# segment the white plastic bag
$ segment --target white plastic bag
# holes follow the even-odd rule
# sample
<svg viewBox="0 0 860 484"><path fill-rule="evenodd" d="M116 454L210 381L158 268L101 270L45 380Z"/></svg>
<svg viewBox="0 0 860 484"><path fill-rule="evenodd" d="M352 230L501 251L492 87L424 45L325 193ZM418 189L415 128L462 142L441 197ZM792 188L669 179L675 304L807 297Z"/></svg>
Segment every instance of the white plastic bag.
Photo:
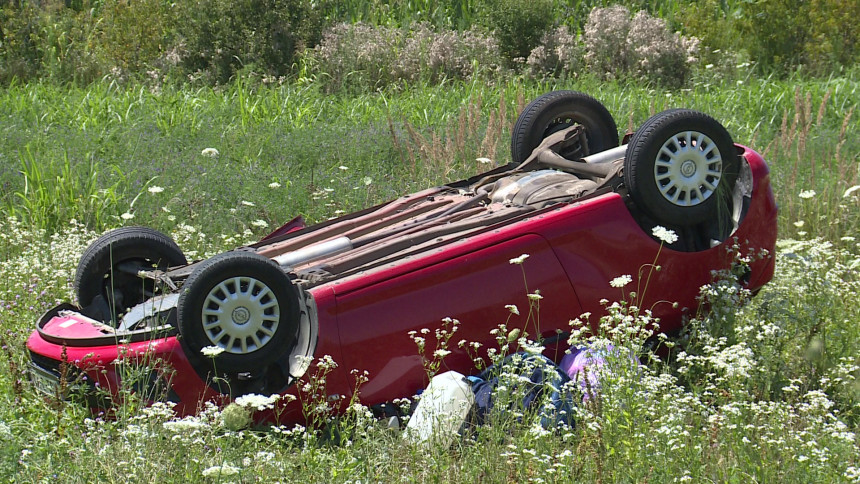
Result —
<svg viewBox="0 0 860 484"><path fill-rule="evenodd" d="M438 445L448 448L461 430L475 401L470 382L462 374L455 371L449 371L432 377L430 384L424 392L413 414L408 421L404 435L407 440L414 443L421 443L433 446Z"/></svg>

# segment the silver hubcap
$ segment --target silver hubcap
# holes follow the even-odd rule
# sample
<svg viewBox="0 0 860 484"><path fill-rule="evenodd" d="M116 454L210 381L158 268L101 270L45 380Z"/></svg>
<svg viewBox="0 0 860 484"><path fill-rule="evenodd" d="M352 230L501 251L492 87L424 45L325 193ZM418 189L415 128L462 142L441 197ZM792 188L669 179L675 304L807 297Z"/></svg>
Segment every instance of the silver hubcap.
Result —
<svg viewBox="0 0 860 484"><path fill-rule="evenodd" d="M712 196L718 187L721 178L722 162L721 154L713 141L705 134L695 131L684 131L673 136L665 142L658 153L654 168L655 180L658 189L665 199L677 206L696 206Z"/></svg>
<svg viewBox="0 0 860 484"><path fill-rule="evenodd" d="M202 313L203 328L209 340L215 345L222 348L227 352L235 354L246 354L258 350L269 342L276 332L280 318L279 304L271 289L259 280L249 277L233 277L222 282L213 288L206 297Z"/></svg>

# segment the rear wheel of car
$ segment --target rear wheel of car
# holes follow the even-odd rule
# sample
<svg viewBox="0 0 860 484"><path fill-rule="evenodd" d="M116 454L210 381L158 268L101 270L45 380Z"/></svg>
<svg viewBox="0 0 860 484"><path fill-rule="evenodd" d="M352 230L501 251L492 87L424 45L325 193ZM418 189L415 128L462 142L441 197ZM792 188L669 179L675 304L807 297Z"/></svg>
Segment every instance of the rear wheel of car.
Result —
<svg viewBox="0 0 860 484"><path fill-rule="evenodd" d="M596 99L583 93L575 91L553 91L537 98L527 105L519 116L513 128L511 148L512 160L518 164L526 160L537 146L548 136L558 131L578 124L584 127L588 146L584 152L563 152L559 154L568 158L576 158L613 148L618 146L618 133L616 123L607 109Z"/></svg>
<svg viewBox="0 0 860 484"><path fill-rule="evenodd" d="M99 296L103 297L110 315L108 319L116 320L117 316L152 296L155 291L155 282L149 279L143 279L138 276L139 271L158 269L163 270L170 266L186 264L187 260L178 245L168 236L155 230L144 227L124 227L107 232L96 240L84 252L77 267L74 284L80 307L87 307L94 303Z"/></svg>
<svg viewBox="0 0 860 484"><path fill-rule="evenodd" d="M658 222L673 225L688 226L700 223L710 219L719 220L719 215L730 209L731 195L739 172L740 160L731 137L727 131L720 123L704 113L682 109L673 109L657 114L649 119L635 132L628 145L624 165L624 181L635 204Z"/></svg>
<svg viewBox="0 0 860 484"><path fill-rule="evenodd" d="M185 281L178 304L178 326L183 342L196 361L205 349L213 370L230 374L249 373L256 374L288 352L296 337L299 319L298 290L275 262L268 258L254 253L237 251L222 254L202 262Z"/></svg>

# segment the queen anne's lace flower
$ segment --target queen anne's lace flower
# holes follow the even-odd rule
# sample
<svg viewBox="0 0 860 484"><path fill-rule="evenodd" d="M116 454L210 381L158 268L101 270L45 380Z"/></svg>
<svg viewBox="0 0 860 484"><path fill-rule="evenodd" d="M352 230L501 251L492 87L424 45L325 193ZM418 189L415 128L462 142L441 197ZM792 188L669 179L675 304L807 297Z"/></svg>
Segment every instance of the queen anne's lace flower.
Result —
<svg viewBox="0 0 860 484"><path fill-rule="evenodd" d="M207 357L213 358L219 355L225 351L225 349L218 346L206 346L200 350L203 355Z"/></svg>
<svg viewBox="0 0 860 484"><path fill-rule="evenodd" d="M662 226L658 225L652 229L652 234L657 238L663 242L667 244L671 244L675 243L678 239L677 234L672 230L666 228Z"/></svg>
<svg viewBox="0 0 860 484"><path fill-rule="evenodd" d="M529 256L528 254L523 254L518 257L510 259L509 262L511 264L518 265L522 265L524 262Z"/></svg>
<svg viewBox="0 0 860 484"><path fill-rule="evenodd" d="M629 275L623 275L610 280L610 287L620 288L624 287L632 281L632 277Z"/></svg>
<svg viewBox="0 0 860 484"><path fill-rule="evenodd" d="M226 463L219 466L213 466L206 469L201 472L204 477L224 477L229 476L236 475L240 472L239 468Z"/></svg>
<svg viewBox="0 0 860 484"><path fill-rule="evenodd" d="M249 409L253 409L260 410L271 409L280 397L278 394L267 396L255 394L246 394L235 399L235 403L240 406Z"/></svg>

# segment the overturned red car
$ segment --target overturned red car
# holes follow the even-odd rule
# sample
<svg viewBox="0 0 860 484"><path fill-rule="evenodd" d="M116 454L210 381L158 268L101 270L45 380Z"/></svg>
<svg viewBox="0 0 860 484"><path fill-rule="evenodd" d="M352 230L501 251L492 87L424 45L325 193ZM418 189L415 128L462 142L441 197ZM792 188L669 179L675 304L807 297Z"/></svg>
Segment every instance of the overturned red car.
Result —
<svg viewBox="0 0 860 484"><path fill-rule="evenodd" d="M560 360L572 319L586 312L603 314L602 299L617 300L622 293L608 283L617 276L636 273L659 256L660 271L653 273L640 305L652 308L663 332L676 331L698 307L698 288L713 281L712 271L729 268L734 245L747 254L774 253L777 211L765 161L753 150L735 143L722 125L704 113L676 108L651 117L620 147L615 121L596 99L576 91L554 91L531 102L519 116L512 133L512 163L471 178L415 193L313 226L289 226L258 242L191 264L168 236L144 227L125 227L104 234L83 253L76 276L77 304L62 304L43 315L28 340L33 382L52 395L71 378L92 407L107 409L119 398L128 365L149 367L148 376L136 379L132 390L173 401L181 414L195 413L203 401L249 394L300 394L299 380L315 375L314 361L328 354L339 365L327 374L325 391L332 402L351 400L356 389L350 370L366 371L369 379L358 388L361 403L373 405L412 395L427 384L424 361L408 333L439 328L445 317L460 321L456 339L495 346L490 330L511 317L510 326L524 323L505 306L529 307L527 292L541 292L539 327L529 329L531 338L542 341L550 358ZM751 261L740 282L755 292L771 279L775 265L772 254ZM467 374L475 372L473 360L463 348L451 347L444 366ZM276 417L283 423L304 422L300 403L284 397ZM656 238L653 229L660 225L678 236L670 243ZM509 263L524 254L529 256L523 267Z"/></svg>

